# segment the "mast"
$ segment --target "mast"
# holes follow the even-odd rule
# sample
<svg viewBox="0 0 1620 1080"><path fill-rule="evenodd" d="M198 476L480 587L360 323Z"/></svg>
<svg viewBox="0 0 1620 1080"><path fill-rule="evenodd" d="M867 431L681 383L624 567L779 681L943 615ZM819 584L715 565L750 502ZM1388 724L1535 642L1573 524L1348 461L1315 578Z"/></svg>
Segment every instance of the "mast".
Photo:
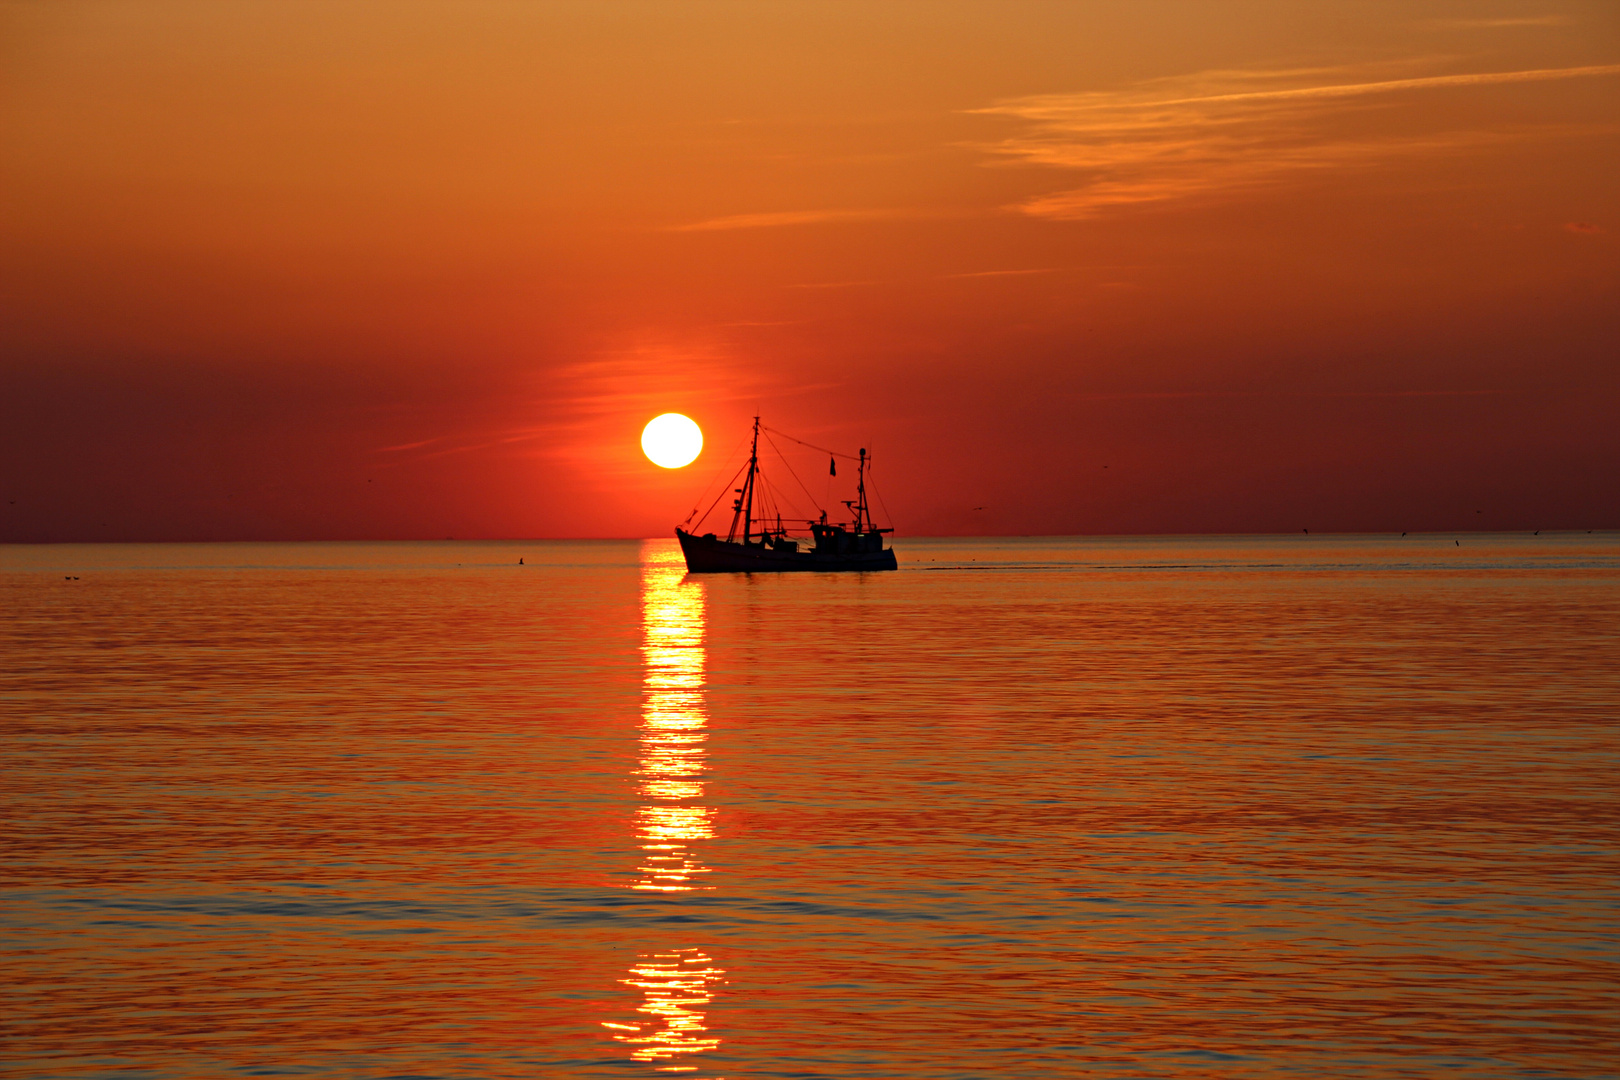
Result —
<svg viewBox="0 0 1620 1080"><path fill-rule="evenodd" d="M752 501L754 489L755 476L758 470L757 465L757 446L759 431L759 417L755 416L754 423L748 475L745 485L744 531L743 540L745 546L748 542L751 525Z"/></svg>
<svg viewBox="0 0 1620 1080"><path fill-rule="evenodd" d="M867 452L864 447L859 450L857 515L856 522L856 533L865 532L865 525L870 524L870 513L867 503L864 482L864 472L867 462Z"/></svg>

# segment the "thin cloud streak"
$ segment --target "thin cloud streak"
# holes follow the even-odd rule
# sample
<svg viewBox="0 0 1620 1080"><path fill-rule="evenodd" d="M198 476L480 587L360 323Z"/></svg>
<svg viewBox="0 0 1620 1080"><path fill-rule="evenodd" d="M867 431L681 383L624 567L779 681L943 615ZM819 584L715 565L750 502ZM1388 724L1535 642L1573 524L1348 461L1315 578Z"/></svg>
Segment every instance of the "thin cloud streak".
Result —
<svg viewBox="0 0 1620 1080"><path fill-rule="evenodd" d="M1038 95L1005 101L973 112L1026 120L1026 131L986 148L1003 159L1090 174L1083 186L1032 198L1014 208L1034 216L1064 219L1088 218L1115 207L1171 201L1274 184L1303 171L1376 166L1411 156L1451 153L1571 129L1552 126L1440 131L1425 135L1343 135L1332 130L1358 99L1379 95L1620 75L1620 65L1591 66L1340 82L1320 82L1343 69L1206 72L1123 91Z"/></svg>
<svg viewBox="0 0 1620 1080"><path fill-rule="evenodd" d="M1569 25L1572 21L1567 15L1554 15L1521 17L1434 19L1426 20L1422 25L1444 29L1496 29L1519 28L1552 27Z"/></svg>
<svg viewBox="0 0 1620 1080"><path fill-rule="evenodd" d="M668 231L681 232L718 231L805 225L835 222L860 221L917 216L914 212L897 209L831 209L756 213L733 215L669 227Z"/></svg>
<svg viewBox="0 0 1620 1080"><path fill-rule="evenodd" d="M444 440L447 437L441 436L423 440L397 445L376 448L375 452L384 453L402 452L421 448Z"/></svg>
<svg viewBox="0 0 1620 1080"><path fill-rule="evenodd" d="M944 274L943 278L952 279L985 278L1019 276L1042 275L1060 272L1060 268L1037 268L1035 269L1012 269Z"/></svg>
<svg viewBox="0 0 1620 1080"><path fill-rule="evenodd" d="M1420 397L1480 397L1501 396L1505 391L1491 390L1382 390L1360 391L1313 391L1274 389L1245 391L1184 391L1150 392L1085 393L1067 395L1072 400L1104 401L1121 400L1167 400L1227 398L1294 397L1317 398L1397 398Z"/></svg>
<svg viewBox="0 0 1620 1080"><path fill-rule="evenodd" d="M1245 91L1177 98L1154 98L1141 104L1156 106L1192 105L1210 103L1273 100L1296 98L1338 98L1442 87L1487 85L1590 77L1620 74L1620 64L1553 69L1532 69L1513 72L1476 73L1268 90ZM1056 108L1044 115L1061 115L1065 112L1115 108L1111 102L1073 101L1074 95L1040 95L1023 101L1039 102L1044 99L1056 101ZM999 106L973 111L983 113L1012 112L1021 115L1042 117L1042 110L1027 105L1013 108Z"/></svg>

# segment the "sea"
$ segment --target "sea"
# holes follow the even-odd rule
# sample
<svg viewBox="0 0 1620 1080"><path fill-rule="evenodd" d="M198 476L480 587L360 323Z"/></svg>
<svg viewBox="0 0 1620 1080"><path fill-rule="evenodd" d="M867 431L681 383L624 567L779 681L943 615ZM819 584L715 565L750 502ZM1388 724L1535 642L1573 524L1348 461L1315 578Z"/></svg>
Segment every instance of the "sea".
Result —
<svg viewBox="0 0 1620 1080"><path fill-rule="evenodd" d="M1612 1077L1620 1075L1620 533L899 540L896 573L687 576L672 540L0 546L0 1074L9 1077L704 1078Z"/></svg>

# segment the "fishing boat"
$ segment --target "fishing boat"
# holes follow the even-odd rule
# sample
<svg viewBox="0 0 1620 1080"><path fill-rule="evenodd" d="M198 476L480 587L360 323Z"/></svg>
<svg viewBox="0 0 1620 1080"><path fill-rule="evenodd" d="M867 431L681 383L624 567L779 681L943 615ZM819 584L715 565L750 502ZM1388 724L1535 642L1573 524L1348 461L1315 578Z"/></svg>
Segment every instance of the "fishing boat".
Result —
<svg viewBox="0 0 1620 1080"><path fill-rule="evenodd" d="M743 572L823 572L896 570L897 562L893 547L884 547L884 535L894 530L876 526L868 503L867 478L870 461L865 447L858 452L856 499L841 501L854 520L833 523L823 509L818 520L805 520L808 537L791 537L778 510L772 527L759 464L760 418L755 416L749 460L737 473L743 477L741 486L731 487L733 517L728 534L722 539L714 532L699 534L678 526L675 531L690 573ZM836 475L836 460L831 460L831 471ZM701 528L707 514L692 529ZM835 459L839 454L823 450ZM696 509L685 524L690 525ZM718 496L709 511L720 502Z"/></svg>

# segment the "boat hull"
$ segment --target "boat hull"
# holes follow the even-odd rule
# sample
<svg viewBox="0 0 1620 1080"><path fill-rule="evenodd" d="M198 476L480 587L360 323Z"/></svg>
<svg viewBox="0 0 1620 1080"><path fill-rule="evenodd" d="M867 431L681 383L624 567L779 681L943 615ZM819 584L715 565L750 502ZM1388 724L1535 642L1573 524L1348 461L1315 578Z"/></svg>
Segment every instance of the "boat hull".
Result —
<svg viewBox="0 0 1620 1080"><path fill-rule="evenodd" d="M742 572L851 572L897 570L897 561L892 547L870 552L824 553L813 550L788 552L767 547L730 542L707 536L695 536L677 528L676 532L690 573Z"/></svg>

